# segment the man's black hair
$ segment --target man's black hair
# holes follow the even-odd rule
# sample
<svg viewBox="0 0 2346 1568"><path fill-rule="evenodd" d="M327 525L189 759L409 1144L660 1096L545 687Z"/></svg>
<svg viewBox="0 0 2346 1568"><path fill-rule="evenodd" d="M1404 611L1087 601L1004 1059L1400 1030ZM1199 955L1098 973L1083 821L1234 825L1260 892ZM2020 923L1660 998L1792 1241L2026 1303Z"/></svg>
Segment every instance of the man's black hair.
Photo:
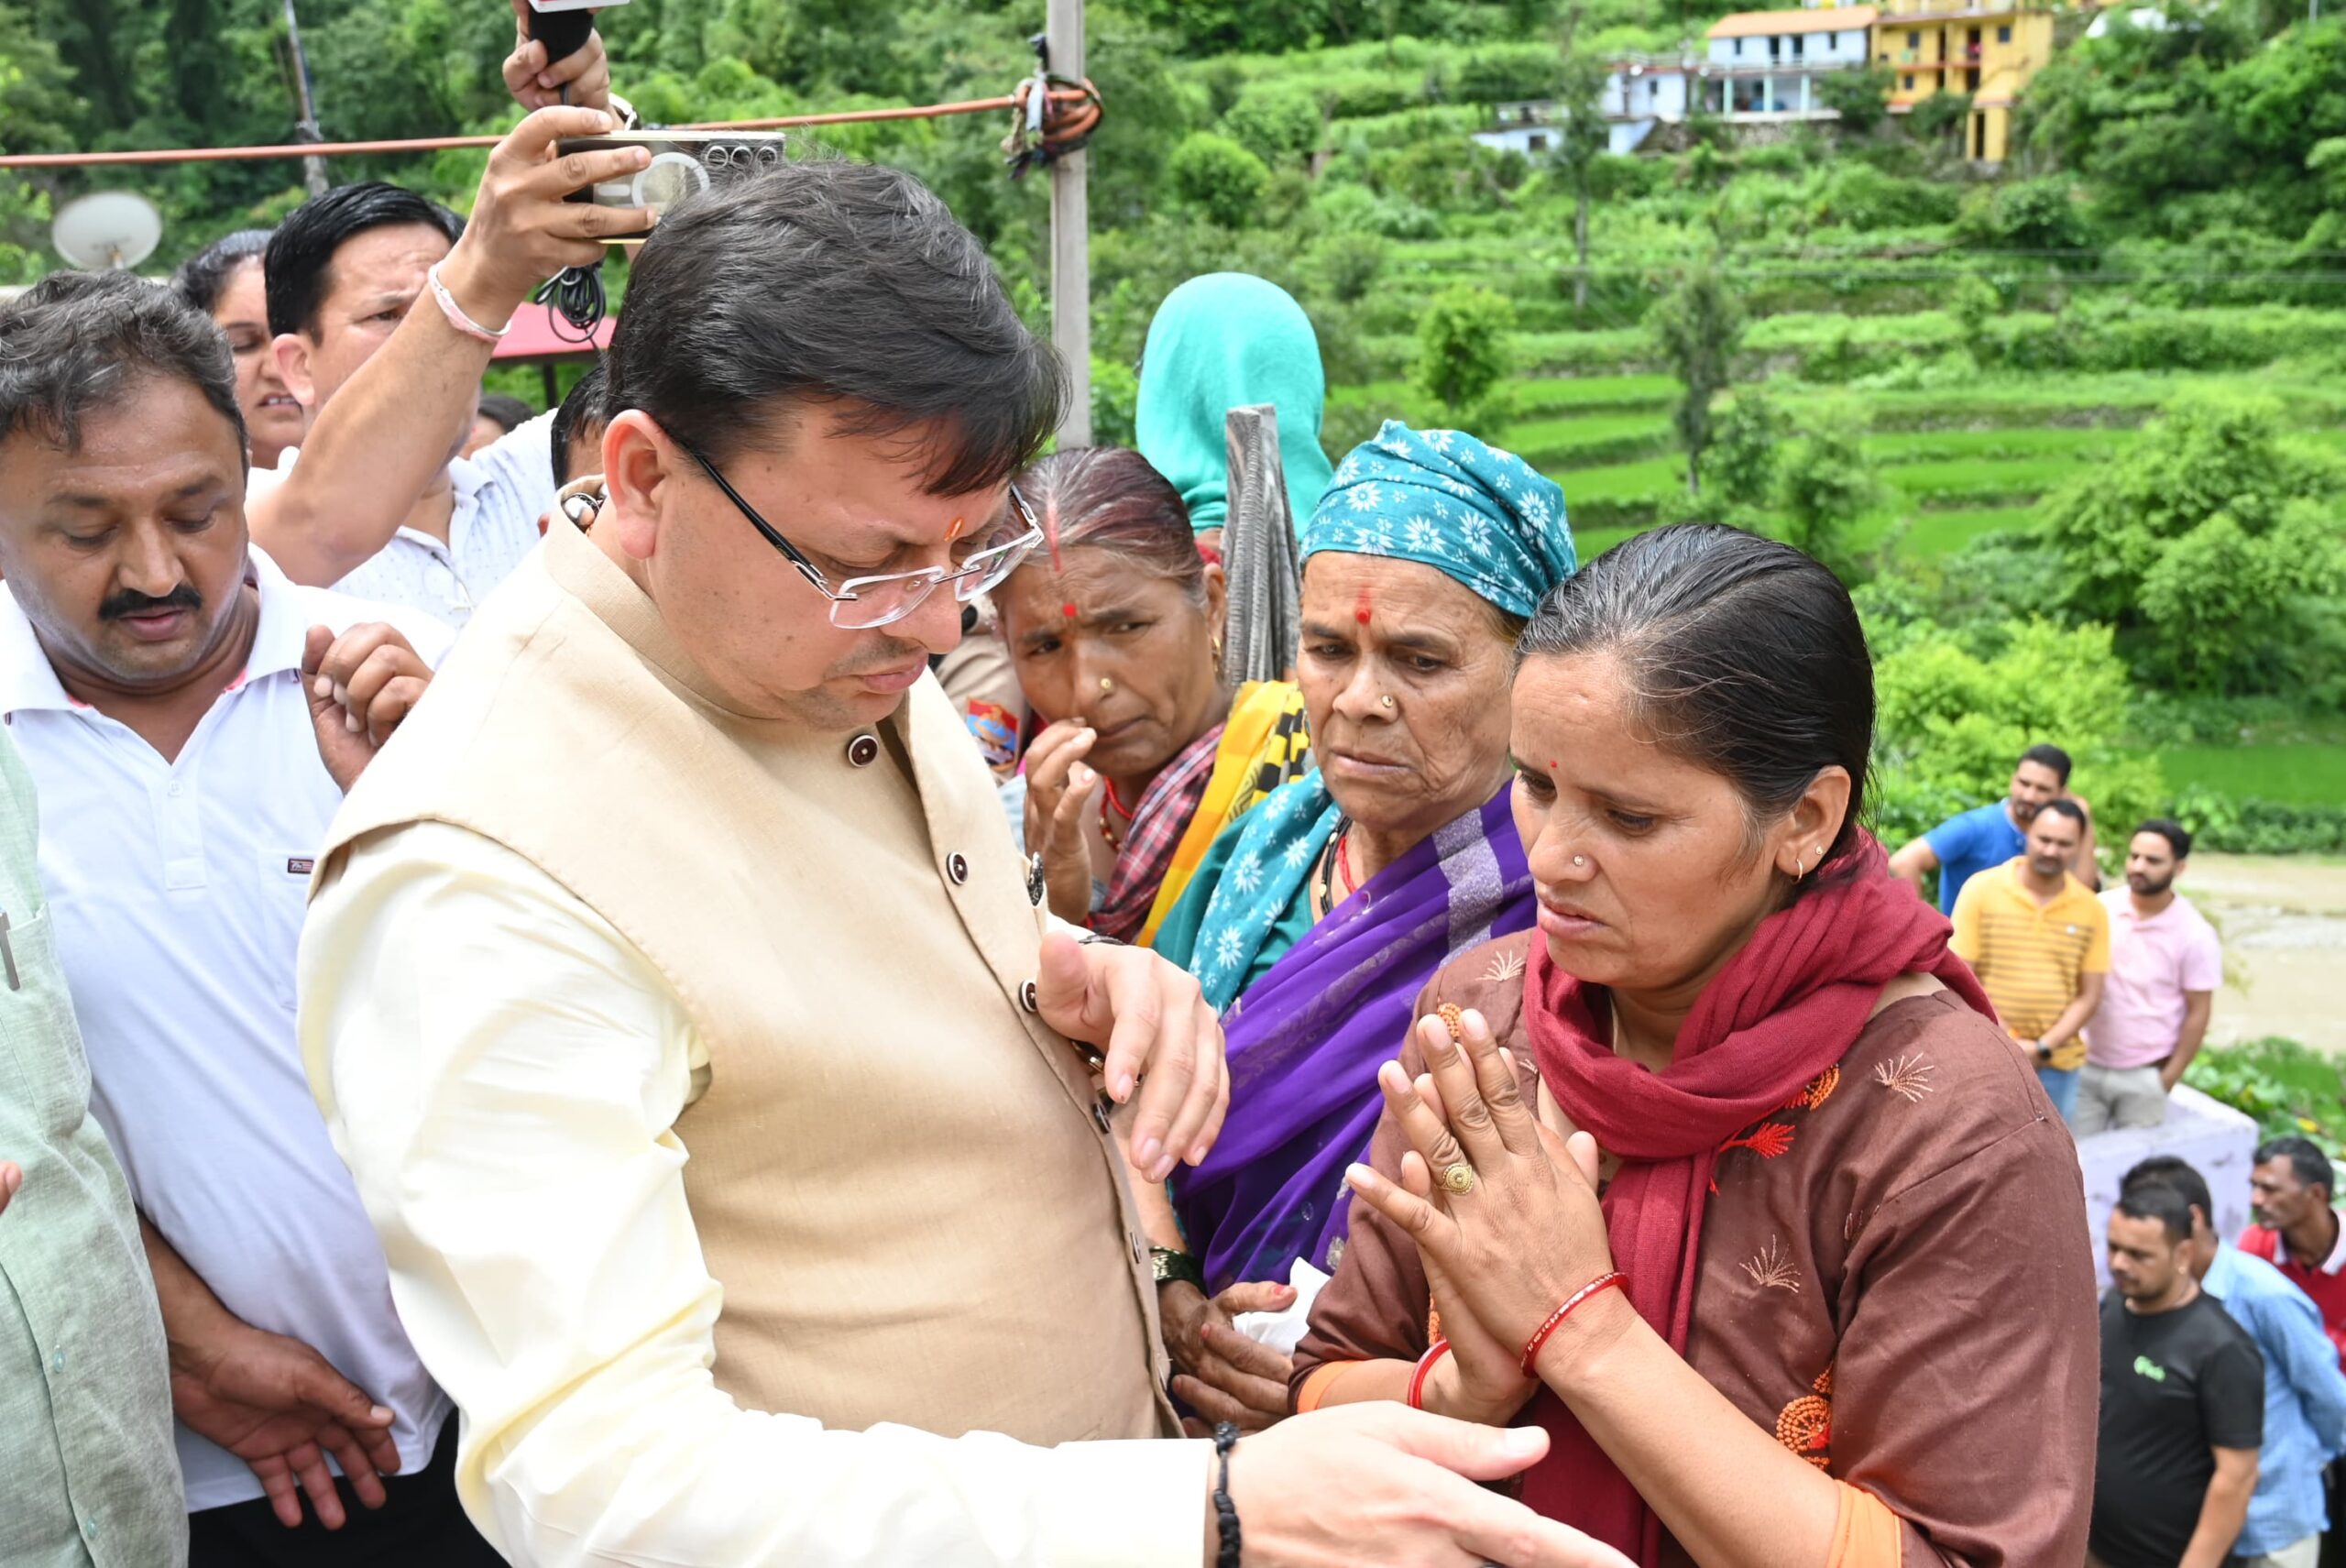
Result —
<svg viewBox="0 0 2346 1568"><path fill-rule="evenodd" d="M485 393L478 398L477 406L478 414L487 416L508 433L537 415L525 400L509 394Z"/></svg>
<svg viewBox="0 0 2346 1568"><path fill-rule="evenodd" d="M2020 762L2035 762L2052 770L2062 785L2066 786L2072 771L2072 760L2069 754L2058 746L2042 743L2029 747L2020 758Z"/></svg>
<svg viewBox="0 0 2346 1568"><path fill-rule="evenodd" d="M171 287L191 305L208 315L214 312L229 277L246 261L260 262L272 236L269 230L247 229L235 231L214 241L183 262L171 277Z"/></svg>
<svg viewBox="0 0 2346 1568"><path fill-rule="evenodd" d="M2265 1141L2254 1150L2253 1162L2259 1166L2279 1158L2287 1159L2298 1182L2305 1187L2320 1186L2327 1193L2335 1194L2335 1176L2331 1160L2319 1146L2303 1136L2288 1135Z"/></svg>
<svg viewBox="0 0 2346 1568"><path fill-rule="evenodd" d="M140 379L152 376L181 380L194 387L234 429L240 454L245 449L245 423L237 398L235 367L225 336L214 323L169 287L123 271L94 273L57 271L0 310L0 441L26 433L71 452L80 447L82 421L93 411L113 406Z"/></svg>
<svg viewBox="0 0 2346 1568"><path fill-rule="evenodd" d="M556 488L567 484L571 477L568 448L573 433L583 423L592 425L605 419L601 404L607 383L605 360L599 357L572 387L556 408L549 431L549 455Z"/></svg>
<svg viewBox="0 0 2346 1568"><path fill-rule="evenodd" d="M452 211L412 192L380 181L364 181L334 188L301 203L284 218L268 244L263 266L270 334L316 334L320 307L331 289L331 266L334 256L347 241L370 229L417 223L441 230L453 244L463 232L464 221Z"/></svg>
<svg viewBox="0 0 2346 1568"><path fill-rule="evenodd" d="M1000 485L1030 460L1057 425L1068 391L1058 356L1025 326L1007 298L981 245L918 180L893 169L840 161L811 161L705 191L670 210L637 255L608 356L606 414L638 409L711 461L721 463L756 441L780 445L810 405L820 405L850 434L896 439L934 495L961 495Z"/></svg>
<svg viewBox="0 0 2346 1568"><path fill-rule="evenodd" d="M2163 1155L2145 1158L2129 1168L2121 1180L2121 1192L2131 1192L2143 1186L2156 1185L2171 1188L2198 1211L2212 1233L2216 1223L2211 1194L2204 1177L2194 1167L2178 1157Z"/></svg>
<svg viewBox="0 0 2346 1568"><path fill-rule="evenodd" d="M2143 833L2155 834L2166 839L2175 859L2179 861L2188 857L2193 840L2191 833L2171 818L2153 818L2142 822L2134 831L2137 836Z"/></svg>
<svg viewBox="0 0 2346 1568"><path fill-rule="evenodd" d="M2114 1205L2114 1212L2131 1219L2160 1222L2170 1240L2178 1243L2187 1240L2192 1233L2192 1216L2188 1200L2173 1187L2159 1181L2149 1181L2123 1191Z"/></svg>
<svg viewBox="0 0 2346 1568"><path fill-rule="evenodd" d="M2077 802L2064 798L2055 798L2045 803L2039 809L2039 815L2052 815L2065 817L2077 823L2082 832L2087 821L2086 813Z"/></svg>

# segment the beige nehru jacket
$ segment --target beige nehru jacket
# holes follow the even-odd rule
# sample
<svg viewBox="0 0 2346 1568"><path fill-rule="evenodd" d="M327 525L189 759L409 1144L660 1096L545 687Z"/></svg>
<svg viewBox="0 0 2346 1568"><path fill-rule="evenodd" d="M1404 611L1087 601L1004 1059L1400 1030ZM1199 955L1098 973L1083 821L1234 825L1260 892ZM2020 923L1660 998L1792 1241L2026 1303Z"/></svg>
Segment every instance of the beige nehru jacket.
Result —
<svg viewBox="0 0 2346 1568"><path fill-rule="evenodd" d="M313 1084L386 1246L402 1321L465 1416L458 1486L474 1519L515 1562L543 1563L1195 1563L1203 1534L1201 1445L1141 1441L1170 1431L1141 1226L1083 1062L1027 1005L1041 929L984 770L947 699L925 679L893 719L855 738L729 713L630 580L575 529L560 528L479 612L418 710L351 793L322 861L301 953L301 1041Z"/></svg>

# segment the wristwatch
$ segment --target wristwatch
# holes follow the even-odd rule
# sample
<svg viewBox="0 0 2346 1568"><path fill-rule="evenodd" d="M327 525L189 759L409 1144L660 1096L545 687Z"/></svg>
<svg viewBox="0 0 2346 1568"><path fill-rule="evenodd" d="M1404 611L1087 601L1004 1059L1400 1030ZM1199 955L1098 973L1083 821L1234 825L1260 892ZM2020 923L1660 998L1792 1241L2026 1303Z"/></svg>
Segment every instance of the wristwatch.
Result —
<svg viewBox="0 0 2346 1568"><path fill-rule="evenodd" d="M1153 1277L1158 1287L1176 1281L1185 1281L1204 1291L1205 1282L1201 1266L1196 1255L1189 1252L1161 1247L1151 1247L1150 1252Z"/></svg>

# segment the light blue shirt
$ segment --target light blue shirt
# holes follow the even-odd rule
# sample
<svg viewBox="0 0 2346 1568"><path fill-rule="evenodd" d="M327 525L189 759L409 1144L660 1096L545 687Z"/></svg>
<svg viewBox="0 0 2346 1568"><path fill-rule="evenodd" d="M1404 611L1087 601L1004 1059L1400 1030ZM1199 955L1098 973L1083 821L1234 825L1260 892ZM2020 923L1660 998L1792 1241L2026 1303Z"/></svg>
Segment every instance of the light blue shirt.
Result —
<svg viewBox="0 0 2346 1568"><path fill-rule="evenodd" d="M1999 800L1958 815L1924 835L1940 864L1939 905L1942 913L1951 915L1962 885L1973 875L2006 863L2025 848L2025 833L2012 818L2008 801Z"/></svg>
<svg viewBox="0 0 2346 1568"><path fill-rule="evenodd" d="M2319 1310L2308 1297L2273 1266L2219 1240L2217 1255L2201 1285L2255 1341L2264 1359L2265 1380L2264 1439L2260 1451L2258 1482L2234 1552L2244 1558L2274 1552L2328 1529L2322 1475L2323 1464L2346 1449L2346 1376L2341 1376L2338 1350L2326 1334Z"/></svg>

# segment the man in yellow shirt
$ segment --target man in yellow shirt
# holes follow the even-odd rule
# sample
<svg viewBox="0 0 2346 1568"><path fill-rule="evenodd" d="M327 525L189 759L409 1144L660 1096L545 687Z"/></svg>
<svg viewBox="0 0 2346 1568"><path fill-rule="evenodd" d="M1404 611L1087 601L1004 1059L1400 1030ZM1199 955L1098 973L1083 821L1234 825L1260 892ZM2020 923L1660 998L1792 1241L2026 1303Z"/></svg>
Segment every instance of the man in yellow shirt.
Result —
<svg viewBox="0 0 2346 1568"><path fill-rule="evenodd" d="M1966 882L1953 909L1953 949L1972 965L2008 1030L2029 1055L2047 1092L2066 1122L2074 1114L2077 1072L2087 1054L2081 1029L2099 1005L2110 959L2108 913L2096 896L2066 869L2085 833L2084 813L2072 801L2047 801L2030 825L2023 855Z"/></svg>

